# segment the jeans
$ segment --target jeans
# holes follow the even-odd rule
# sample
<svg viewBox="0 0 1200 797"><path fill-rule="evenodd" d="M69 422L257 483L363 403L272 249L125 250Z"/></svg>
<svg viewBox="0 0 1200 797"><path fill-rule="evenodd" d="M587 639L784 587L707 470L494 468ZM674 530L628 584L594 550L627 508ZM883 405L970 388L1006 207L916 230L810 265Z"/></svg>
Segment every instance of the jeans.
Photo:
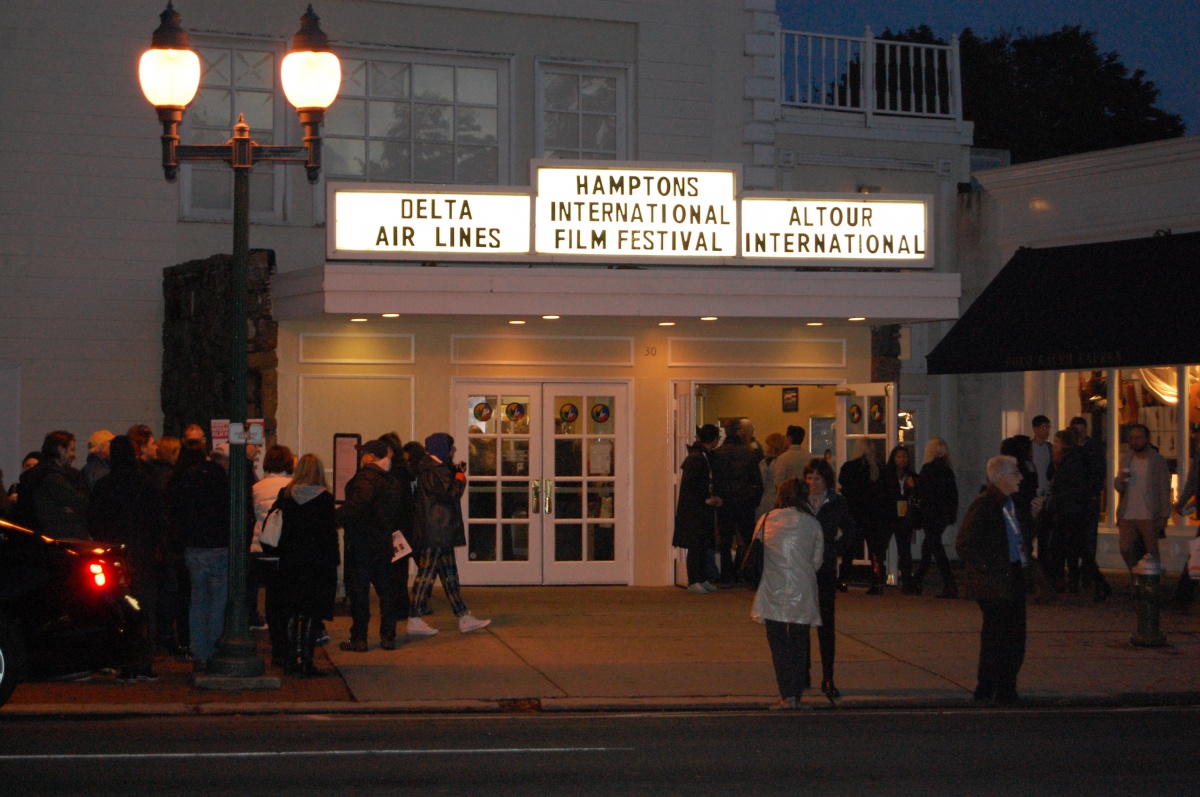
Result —
<svg viewBox="0 0 1200 797"><path fill-rule="evenodd" d="M185 558L191 581L191 606L189 616L192 655L195 660L206 661L211 658L223 633L226 605L228 597L229 564L227 548L189 548L185 549Z"/></svg>

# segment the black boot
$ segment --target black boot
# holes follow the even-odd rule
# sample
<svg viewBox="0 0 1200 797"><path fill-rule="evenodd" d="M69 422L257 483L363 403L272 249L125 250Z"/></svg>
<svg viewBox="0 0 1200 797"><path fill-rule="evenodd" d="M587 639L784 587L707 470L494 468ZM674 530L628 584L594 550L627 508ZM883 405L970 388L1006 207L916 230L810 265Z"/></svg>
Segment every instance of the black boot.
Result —
<svg viewBox="0 0 1200 797"><path fill-rule="evenodd" d="M309 616L300 618L301 633L300 662L300 675L306 678L321 677L327 675L326 671L316 668L313 662L316 640L320 633L321 624L317 618Z"/></svg>
<svg viewBox="0 0 1200 797"><path fill-rule="evenodd" d="M872 570L871 583L867 591L867 595L882 595L884 585L886 582L886 568L875 555L871 555L871 564Z"/></svg>
<svg viewBox="0 0 1200 797"><path fill-rule="evenodd" d="M301 637L300 618L292 615L287 621L287 646L283 664L284 671L288 674L296 674L300 672L300 658L302 643Z"/></svg>

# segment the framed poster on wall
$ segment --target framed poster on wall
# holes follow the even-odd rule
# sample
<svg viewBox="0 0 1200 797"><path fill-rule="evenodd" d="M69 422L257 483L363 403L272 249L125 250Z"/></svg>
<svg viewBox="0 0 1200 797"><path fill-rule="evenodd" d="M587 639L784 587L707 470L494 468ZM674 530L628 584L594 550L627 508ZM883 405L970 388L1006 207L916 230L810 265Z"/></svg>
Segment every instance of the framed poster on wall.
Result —
<svg viewBox="0 0 1200 797"><path fill-rule="evenodd" d="M798 412L799 406L799 392L798 387L782 387L782 412Z"/></svg>

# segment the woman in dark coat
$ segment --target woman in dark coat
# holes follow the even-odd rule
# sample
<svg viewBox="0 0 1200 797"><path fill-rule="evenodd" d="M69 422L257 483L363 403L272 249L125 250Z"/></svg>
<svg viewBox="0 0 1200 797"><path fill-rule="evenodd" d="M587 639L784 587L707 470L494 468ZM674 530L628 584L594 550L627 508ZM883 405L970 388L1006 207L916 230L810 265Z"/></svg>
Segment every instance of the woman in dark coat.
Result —
<svg viewBox="0 0 1200 797"><path fill-rule="evenodd" d="M898 580L903 591L907 593L912 576L912 518L909 511L915 491L916 475L907 446L900 444L892 450L881 474L881 501L882 534L872 552L880 563L885 560L888 546L892 537L896 539L899 571ZM869 592L879 595L883 583L877 581Z"/></svg>
<svg viewBox="0 0 1200 797"><path fill-rule="evenodd" d="M413 549L419 552L418 571L413 584L407 632L411 635L429 636L439 632L422 619L435 579L440 579L448 601L457 619L460 632L467 633L487 627L491 621L478 619L471 614L462 598L454 549L467 543L460 501L467 484L463 467L454 461L456 450L453 437L441 432L428 436L425 441L425 457L416 464L417 482Z"/></svg>
<svg viewBox="0 0 1200 797"><path fill-rule="evenodd" d="M697 441L688 448L688 455L682 464L672 546L687 549L688 592L695 594L706 594L717 589L708 579L713 566L716 509L722 501L715 493L713 471L713 450L719 438L719 430L715 425L707 424L697 429Z"/></svg>
<svg viewBox="0 0 1200 797"><path fill-rule="evenodd" d="M337 567L340 561L334 500L326 482L323 465L315 454L304 454L296 465L293 478L281 491L276 503L282 512L283 525L278 547L279 563L278 583L283 614L287 614L289 651L284 670L306 677L315 677L327 674L313 665L314 648L321 631L321 620L332 620L337 584Z"/></svg>
<svg viewBox="0 0 1200 797"><path fill-rule="evenodd" d="M847 502L834 488L834 473L828 461L822 458L813 458L803 472L808 488L808 500L813 513L821 525L823 537L823 563L816 573L818 605L821 623L817 630L822 667L822 691L831 702L841 697L834 683L834 663L836 650L835 599L839 587L838 570L839 540L858 539L856 527Z"/></svg>
<svg viewBox="0 0 1200 797"><path fill-rule="evenodd" d="M1094 583L1096 600L1104 600L1112 592L1096 564L1094 555L1089 556L1085 545L1091 496L1088 481L1088 464L1082 450L1077 446L1074 432L1068 429L1055 433L1052 443L1053 474L1046 506L1043 511L1051 528L1050 563L1049 571L1054 589L1061 593L1064 589L1062 573L1065 561L1068 573L1067 590L1078 593L1081 567Z"/></svg>
<svg viewBox="0 0 1200 797"><path fill-rule="evenodd" d="M955 476L951 466L948 446L942 438L932 438L927 445L924 463L917 480L916 495L919 503L924 532L920 563L913 578L912 594L920 594L925 576L932 561L936 560L942 578L943 588L940 598L956 598L958 594L957 586L949 565L942 538L946 528L957 521L958 491Z"/></svg>
<svg viewBox="0 0 1200 797"><path fill-rule="evenodd" d="M860 437L856 442L851 458L841 466L838 476L838 484L848 504L857 529L855 538L843 539L841 549L841 570L839 576L839 590L847 591L850 572L853 560L861 553L863 540L869 543L879 538L881 525L880 508L881 504L880 461L881 456L875 440ZM878 581L882 574L883 562L875 560L873 549L868 551L872 561L872 585Z"/></svg>

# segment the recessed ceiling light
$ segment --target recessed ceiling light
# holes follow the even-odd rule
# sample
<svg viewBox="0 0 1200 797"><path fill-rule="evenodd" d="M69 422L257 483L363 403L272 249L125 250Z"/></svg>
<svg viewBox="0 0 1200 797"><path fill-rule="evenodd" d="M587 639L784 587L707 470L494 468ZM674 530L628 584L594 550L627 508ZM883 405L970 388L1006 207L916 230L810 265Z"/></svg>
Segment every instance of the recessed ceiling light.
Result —
<svg viewBox="0 0 1200 797"><path fill-rule="evenodd" d="M559 320L561 316L552 314L550 315L544 315L541 317L545 320Z"/></svg>
<svg viewBox="0 0 1200 797"><path fill-rule="evenodd" d="M510 320L508 323L511 325L523 325L527 322L523 320Z"/></svg>
<svg viewBox="0 0 1200 797"><path fill-rule="evenodd" d="M350 322L355 323L364 323L368 321L368 319L364 317L358 317L354 318L350 318Z"/></svg>
<svg viewBox="0 0 1200 797"><path fill-rule="evenodd" d="M806 326L815 327L823 326L823 322L807 322Z"/></svg>
<svg viewBox="0 0 1200 797"><path fill-rule="evenodd" d="M701 321L714 321L718 320L718 317L714 316L705 316L700 318Z"/></svg>
<svg viewBox="0 0 1200 797"><path fill-rule="evenodd" d="M658 323L659 326L667 327L674 326L676 322L670 321L663 321Z"/></svg>
<svg viewBox="0 0 1200 797"><path fill-rule="evenodd" d="M864 317L851 317L847 320L853 322L859 322L864 321L867 319Z"/></svg>
<svg viewBox="0 0 1200 797"><path fill-rule="evenodd" d="M398 313L385 313L381 315L384 318L397 318L401 315Z"/></svg>

